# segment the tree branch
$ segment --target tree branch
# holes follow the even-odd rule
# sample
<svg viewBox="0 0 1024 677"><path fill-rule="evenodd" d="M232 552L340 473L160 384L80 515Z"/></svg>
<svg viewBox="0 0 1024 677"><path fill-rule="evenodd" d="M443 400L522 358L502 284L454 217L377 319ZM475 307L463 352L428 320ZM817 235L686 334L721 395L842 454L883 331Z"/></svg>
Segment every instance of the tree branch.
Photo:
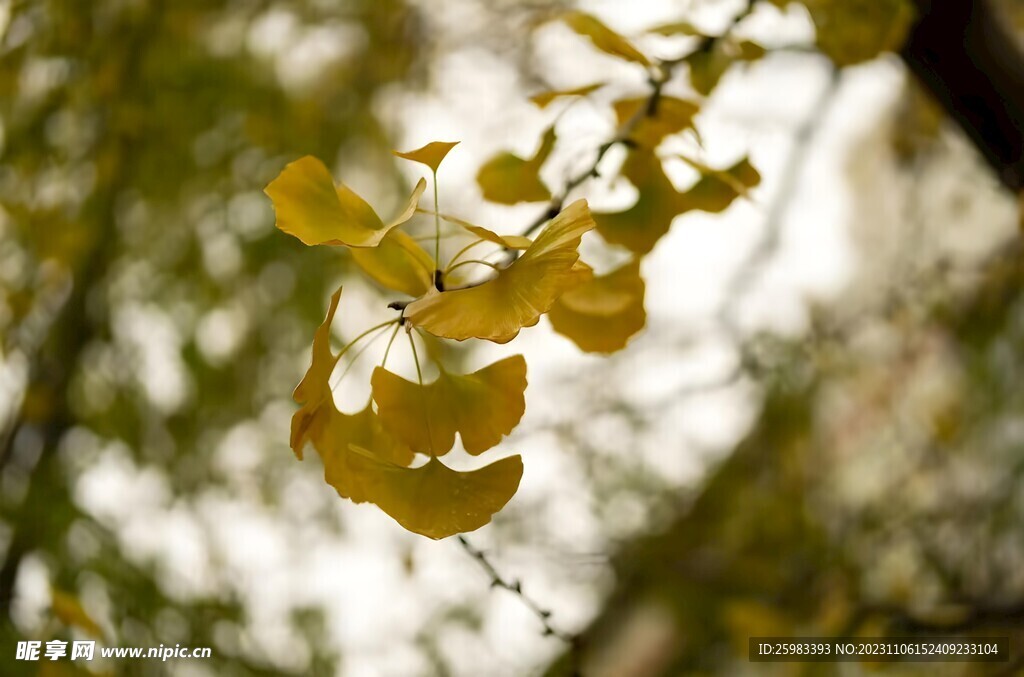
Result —
<svg viewBox="0 0 1024 677"><path fill-rule="evenodd" d="M907 66L930 91L965 132L996 172L1001 182L1012 191L1024 190L1024 51L991 0L914 0L920 15L901 54Z"/></svg>

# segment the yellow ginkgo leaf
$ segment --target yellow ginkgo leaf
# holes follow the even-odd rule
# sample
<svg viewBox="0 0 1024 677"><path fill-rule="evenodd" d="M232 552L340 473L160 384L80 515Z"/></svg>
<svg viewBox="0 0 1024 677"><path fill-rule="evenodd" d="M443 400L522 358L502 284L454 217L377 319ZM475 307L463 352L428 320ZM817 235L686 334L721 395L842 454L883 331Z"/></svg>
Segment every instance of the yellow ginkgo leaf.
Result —
<svg viewBox="0 0 1024 677"><path fill-rule="evenodd" d="M549 90L531 96L529 100L541 109L546 108L553 101L558 98L567 97L578 97L585 96L603 87L605 83L594 83L589 85L569 89L555 90Z"/></svg>
<svg viewBox="0 0 1024 677"><path fill-rule="evenodd" d="M630 154L623 166L621 173L637 188L639 195L636 203L623 213L595 214L598 231L607 242L624 246L638 254L649 253L660 238L667 233L675 217L687 211L696 210L718 213L725 210L735 199L760 182L760 175L745 157L726 170L715 170L683 158L701 172L701 177L691 188L682 193L678 192L665 174L661 160L651 152L638 151Z"/></svg>
<svg viewBox="0 0 1024 677"><path fill-rule="evenodd" d="M353 259L366 274L384 287L416 297L422 296L433 284L433 271L437 267L432 257L411 237L401 230L391 230L376 248L361 248L352 250Z"/></svg>
<svg viewBox="0 0 1024 677"><path fill-rule="evenodd" d="M290 446L297 457L302 460L304 445L326 424L329 415L334 406L329 379L340 356L334 355L330 347L331 326L340 300L342 288L340 287L331 297L329 308L325 319L315 332L312 347L311 364L303 378L293 392L293 399L302 406L292 417L291 427Z"/></svg>
<svg viewBox="0 0 1024 677"><path fill-rule="evenodd" d="M841 67L856 64L872 59L887 51L898 51L904 44L915 19L915 4L909 0L806 0L805 4L815 26L819 49Z"/></svg>
<svg viewBox="0 0 1024 677"><path fill-rule="evenodd" d="M699 106L692 102L672 97L663 96L658 98L652 115L648 110L650 99L646 97L626 99L615 102L614 107L620 128L635 119L635 123L628 136L636 144L648 149L655 149L665 137L692 127L694 117L699 111Z"/></svg>
<svg viewBox="0 0 1024 677"><path fill-rule="evenodd" d="M695 165L701 173L701 178L682 195L682 204L685 209L718 213L724 211L739 197L747 195L748 190L758 185L761 179L759 172L753 167L748 158L744 157L732 166L724 170L716 170L701 166ZM694 164L689 159L687 163Z"/></svg>
<svg viewBox="0 0 1024 677"><path fill-rule="evenodd" d="M525 250L533 243L528 237L517 235L500 235L483 227L475 225L466 221L453 216L442 214L441 218L449 222L459 226L474 235L483 240L497 244L509 249L518 250Z"/></svg>
<svg viewBox="0 0 1024 677"><path fill-rule="evenodd" d="M481 167L477 175L477 181L485 198L489 201L504 204L516 204L520 202L530 202L545 201L551 199L551 193L540 179L538 173L554 147L556 138L554 128L550 127L544 134L540 147L532 159L525 160L509 152L502 152L493 157Z"/></svg>
<svg viewBox="0 0 1024 677"><path fill-rule="evenodd" d="M371 379L372 393L382 423L391 434L414 450L436 456L445 455L453 446L457 431L468 454L477 455L493 447L518 424L525 410L526 362L520 354L497 362L473 373L464 375L451 374L442 369L436 381L422 386L402 378L380 367L376 368Z"/></svg>
<svg viewBox="0 0 1024 677"><path fill-rule="evenodd" d="M703 32L691 23L686 21L679 21L659 25L649 29L648 32L654 33L667 36L704 36Z"/></svg>
<svg viewBox="0 0 1024 677"><path fill-rule="evenodd" d="M519 258L494 278L471 288L440 292L433 289L405 309L405 320L437 336L459 340L481 337L501 344L512 340L523 327L533 326L565 290L579 282L578 269L574 267L580 257L577 250L583 234L596 226L585 200L578 200L567 207L548 224Z"/></svg>
<svg viewBox="0 0 1024 677"><path fill-rule="evenodd" d="M420 179L405 206L393 220L385 224L368 203L342 183L336 185L326 166L315 157L306 156L287 165L263 191L272 199L276 215L276 224L279 229L296 237L307 245L342 245L350 247L376 247L389 231L411 218L426 186L425 180Z"/></svg>
<svg viewBox="0 0 1024 677"><path fill-rule="evenodd" d="M767 51L761 46L751 41L738 41L727 39L720 39L715 42L711 50L697 50L685 59L690 68L690 77L691 83L696 91L705 96L710 94L725 73L734 63L755 61L763 57Z"/></svg>
<svg viewBox="0 0 1024 677"><path fill-rule="evenodd" d="M412 151L405 152L393 151L396 156L426 165L435 173L439 166L446 156L459 142L431 142L420 148Z"/></svg>
<svg viewBox="0 0 1024 677"><path fill-rule="evenodd" d="M651 251L659 239L667 233L675 217L687 208L683 202L682 197L665 174L660 159L651 152L638 151L630 154L625 161L621 173L635 186L639 193L637 202L624 212L594 215L599 233L609 243L622 245L639 254L645 254Z"/></svg>
<svg viewBox="0 0 1024 677"><path fill-rule="evenodd" d="M596 277L564 293L550 310L549 318L555 331L569 338L584 352L610 353L624 348L630 339L644 327L646 322L644 299L645 286L639 270L639 260L635 260L606 275Z"/></svg>
<svg viewBox="0 0 1024 677"><path fill-rule="evenodd" d="M577 34L587 37L595 47L608 54L646 66L650 66L650 61L627 39L610 28L594 16L580 11L569 11L561 15L561 19Z"/></svg>
<svg viewBox="0 0 1024 677"><path fill-rule="evenodd" d="M373 411L370 404L360 412L352 415L344 414L337 410L332 401L326 414L324 425L317 426L312 437L313 445L321 458L326 482L335 488L339 495L358 503L375 500L375 489L379 483L380 465L367 458L366 453L356 453L351 448L355 446L372 454L376 460L405 468L412 462L414 454L410 448L395 439L385 431L379 418Z"/></svg>
<svg viewBox="0 0 1024 677"><path fill-rule="evenodd" d="M357 447L352 447L353 453L363 453L368 462L376 466L377 471L373 476L373 502L407 530L434 539L440 539L460 533L474 531L490 522L492 515L501 509L517 491L523 472L522 458L518 455L503 459L482 468L467 472L453 471L433 456L424 467L405 468L380 461Z"/></svg>
<svg viewBox="0 0 1024 677"><path fill-rule="evenodd" d="M103 632L99 625L92 619L75 596L52 587L51 592L51 608L55 617L66 626L79 628L95 638L103 638Z"/></svg>

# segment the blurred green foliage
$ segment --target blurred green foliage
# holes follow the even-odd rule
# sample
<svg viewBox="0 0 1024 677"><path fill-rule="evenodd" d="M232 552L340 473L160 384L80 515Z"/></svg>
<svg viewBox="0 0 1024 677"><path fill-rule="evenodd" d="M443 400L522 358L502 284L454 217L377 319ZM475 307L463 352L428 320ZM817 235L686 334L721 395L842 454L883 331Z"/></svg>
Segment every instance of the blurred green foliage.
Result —
<svg viewBox="0 0 1024 677"><path fill-rule="evenodd" d="M30 555L44 561L57 588L76 594L83 581L99 582L110 602L111 644L166 644L168 621L175 641L187 646L215 646L210 675L279 674L257 648L228 650L215 636L214 626L240 627L240 602L227 593L198 597L167 595L153 569L132 564L115 534L80 511L69 489L97 446L117 440L140 466L160 468L175 499L184 501L225 481L210 461L218 439L239 422L258 421L286 400L303 365L293 363L322 317L324 293L341 275L340 258L273 235L273 216L261 190L285 162L306 153L329 159L352 153L385 158L389 144L370 105L376 90L408 75L421 43L418 16L399 0L350 0L346 2L269 2L261 0L14 0L0 32L0 325L4 363L20 373L25 393L3 420L3 491L0 508L7 544L0 578L2 675L34 673L39 664L13 662L14 627L9 616L12 589L21 560ZM334 657L324 652L315 615L295 618L295 628L310 650L304 673L331 673ZM401 180L390 164L370 168L376 181L398 186ZM271 504L278 498L271 461L260 489ZM292 462L285 439L268 441L283 462ZM154 670L143 661L119 670ZM67 639L68 630L57 625L55 635Z"/></svg>

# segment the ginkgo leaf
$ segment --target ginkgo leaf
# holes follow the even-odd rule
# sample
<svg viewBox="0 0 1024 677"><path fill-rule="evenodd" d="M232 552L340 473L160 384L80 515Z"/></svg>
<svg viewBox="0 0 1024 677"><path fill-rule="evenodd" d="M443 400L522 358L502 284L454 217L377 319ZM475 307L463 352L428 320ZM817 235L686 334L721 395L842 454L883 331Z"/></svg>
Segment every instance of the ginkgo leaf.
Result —
<svg viewBox="0 0 1024 677"><path fill-rule="evenodd" d="M658 99L652 116L648 111L649 98L645 97L620 100L614 103L614 108L620 128L635 119L635 123L628 137L636 144L652 150L667 136L678 133L693 126L693 117L699 112L699 106L692 102L672 97L663 96Z"/></svg>
<svg viewBox="0 0 1024 677"><path fill-rule="evenodd" d="M750 41L737 41L726 39L715 41L712 50L699 50L687 57L686 61L689 65L691 83L696 91L705 96L711 92L725 73L734 63L755 61L763 57L766 52L764 48Z"/></svg>
<svg viewBox="0 0 1024 677"><path fill-rule="evenodd" d="M556 136L552 126L545 132L538 150L532 159L525 160L509 152L502 152L493 157L481 167L477 175L477 181L485 198L489 201L504 204L516 204L520 202L533 202L549 200L552 194L539 177L539 171L554 147Z"/></svg>
<svg viewBox="0 0 1024 677"><path fill-rule="evenodd" d="M497 362L470 374L462 375L452 374L442 369L436 381L420 386L379 367L375 369L371 380L373 397L382 423L391 434L414 450L436 456L445 455L453 446L458 431L465 449L470 454L477 455L493 447L518 424L525 410L526 362L520 354Z"/></svg>
<svg viewBox="0 0 1024 677"><path fill-rule="evenodd" d="M887 51L897 51L904 43L915 18L914 4L908 0L805 0L805 4L815 25L818 48L840 67L856 64L872 59Z"/></svg>
<svg viewBox="0 0 1024 677"><path fill-rule="evenodd" d="M400 230L391 230L376 248L361 248L352 250L353 259L366 274L384 287L416 297L422 296L433 284L433 271L437 267L432 258L411 236Z"/></svg>
<svg viewBox="0 0 1024 677"><path fill-rule="evenodd" d="M356 446L371 453L378 461L405 467L412 462L414 455L413 451L386 432L379 418L369 403L361 412L350 415L337 410L332 401L326 414L324 424L316 428L312 436L313 445L320 457L324 468L325 481L336 489L339 495L358 503L374 500L378 479L374 475L379 472L379 464L367 459L366 454L354 453L351 447Z"/></svg>
<svg viewBox="0 0 1024 677"><path fill-rule="evenodd" d="M636 203L625 211L617 213L599 213L594 215L598 231L607 242L624 246L638 254L649 253L661 237L667 233L675 217L687 211L696 210L718 213L725 210L735 199L760 182L760 175L745 157L727 170L716 170L695 164L702 173L700 179L687 191L679 193L666 175L660 159L652 153L639 151L630 154L624 164L621 173L637 188L639 195Z"/></svg>
<svg viewBox="0 0 1024 677"><path fill-rule="evenodd" d="M528 237L517 235L500 235L488 229L468 222L453 216L442 214L441 218L462 228L481 239L490 242L497 244L509 249L518 250L523 250L528 248L533 243Z"/></svg>
<svg viewBox="0 0 1024 677"><path fill-rule="evenodd" d="M426 165L435 173L439 166L446 156L459 142L431 142L420 148L412 151L405 152L393 151L396 156Z"/></svg>
<svg viewBox="0 0 1024 677"><path fill-rule="evenodd" d="M596 226L585 200L578 200L567 207L548 224L519 258L494 278L475 287L443 292L432 290L405 309L405 320L437 336L459 340L481 337L501 344L512 340L523 327L533 326L565 290L579 282L578 269L574 268L579 256L577 249L583 234Z"/></svg>
<svg viewBox="0 0 1024 677"><path fill-rule="evenodd" d="M702 173L700 180L682 195L682 204L686 209L718 213L728 208L738 197L745 196L748 190L760 184L761 176L745 156L732 166L724 170L716 170L705 167L697 166Z"/></svg>
<svg viewBox="0 0 1024 677"><path fill-rule="evenodd" d="M569 11L561 15L561 19L576 33L589 39L595 47L608 54L646 66L650 66L650 61L627 39L611 29L597 18L587 13L576 11Z"/></svg>
<svg viewBox="0 0 1024 677"><path fill-rule="evenodd" d="M639 254L645 254L651 251L659 239L667 233L675 217L686 210L682 197L665 174L660 159L651 152L634 152L627 157L621 172L638 189L638 199L632 207L620 213L594 214L599 234L609 243L622 245Z"/></svg>
<svg viewBox="0 0 1024 677"><path fill-rule="evenodd" d="M416 468L405 468L379 461L373 455L353 446L353 453L364 453L364 458L375 467L376 472L371 474L373 502L407 530L437 540L460 533L471 532L487 524L495 513L502 509L517 491L523 472L522 458L518 455L503 459L479 469L466 472L451 470L435 457L431 457L426 465Z"/></svg>
<svg viewBox="0 0 1024 677"><path fill-rule="evenodd" d="M681 35L684 36L704 36L703 32L691 23L686 21L677 21L656 26L648 30L648 32L669 36Z"/></svg>
<svg viewBox="0 0 1024 677"><path fill-rule="evenodd" d="M341 182L336 186L330 173L324 164L315 157L306 156L287 165L263 191L272 199L276 215L276 224L279 229L296 237L307 245L342 245L350 247L376 247L389 231L412 217L427 183L422 179L418 182L406 204L393 220L385 224L368 203Z"/></svg>
<svg viewBox="0 0 1024 677"><path fill-rule="evenodd" d="M639 270L639 260L635 259L607 275L596 277L567 291L556 301L548 316L555 331L571 339L582 351L589 352L610 353L624 348L630 339L646 325L646 313L644 307L645 286Z"/></svg>
<svg viewBox="0 0 1024 677"><path fill-rule="evenodd" d="M531 96L529 100L541 109L546 108L553 101L558 98L567 97L580 97L585 96L603 87L605 83L594 83L589 85L569 89L555 90L549 90Z"/></svg>
<svg viewBox="0 0 1024 677"><path fill-rule="evenodd" d="M84 609L77 597L55 588L51 588L51 608L55 617L66 626L79 628L95 638L103 638L103 630Z"/></svg>
<svg viewBox="0 0 1024 677"><path fill-rule="evenodd" d="M317 429L325 425L330 412L334 407L329 380L339 357L333 354L330 345L331 326L341 297L342 288L340 287L331 297L329 308L325 319L315 332L312 347L311 365L293 393L293 398L301 407L293 416L291 423L290 445L297 458L303 459L303 449L307 441L317 433Z"/></svg>

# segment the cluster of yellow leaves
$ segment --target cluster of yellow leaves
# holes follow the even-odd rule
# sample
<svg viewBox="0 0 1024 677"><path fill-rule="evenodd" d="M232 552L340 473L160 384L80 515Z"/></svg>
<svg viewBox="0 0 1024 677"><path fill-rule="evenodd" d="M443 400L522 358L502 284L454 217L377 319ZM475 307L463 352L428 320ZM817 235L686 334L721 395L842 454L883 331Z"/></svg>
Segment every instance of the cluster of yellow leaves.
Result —
<svg viewBox="0 0 1024 677"><path fill-rule="evenodd" d="M480 528L516 493L522 473L521 457L515 455L474 471L461 472L450 469L436 458L452 448L456 431L462 436L465 447L479 453L495 444L516 425L524 410L525 364L520 355L498 363L476 373L464 376L443 373L435 383L424 386L410 383L378 367L372 381L372 398L378 408L376 413L371 404L356 414L340 413L334 401L329 379L339 358L330 347L331 326L341 298L341 288L332 295L327 315L314 337L311 364L293 396L301 406L292 419L291 446L300 460L307 440L317 450L323 463L325 479L343 497L357 503L372 502L409 530L435 539ZM427 464L413 468L414 449L431 455Z"/></svg>
<svg viewBox="0 0 1024 677"><path fill-rule="evenodd" d="M646 324L641 259L669 229L675 217L690 210L722 211L761 180L747 159L719 171L682 157L700 173L696 184L680 193L668 179L657 151L665 138L692 129L699 105L691 101L662 95L618 100L611 104L629 153L620 173L638 189L637 203L622 212L592 215L584 199L564 206L539 176L558 142L553 125L546 130L532 158L502 152L482 165L476 179L486 200L503 204L548 201L559 210L533 240L523 235L502 235L462 220L433 210L437 240L433 256L402 228L416 213L427 182L421 178L395 217L386 222L359 195L334 179L321 161L307 156L289 164L265 189L274 204L278 228L307 244L348 247L356 264L376 283L412 298L398 304L397 329L458 341L481 339L504 345L547 313L553 328L587 352L609 353L622 349ZM336 355L330 346L331 326L340 302L341 289L332 296L326 318L314 335L311 364L293 394L300 407L293 417L290 445L299 459L310 443L323 461L325 479L343 498L375 504L409 530L437 539L483 526L516 493L522 473L521 457L513 456L469 472L454 471L440 460L461 439L462 447L474 457L493 448L517 426L525 411L526 363L522 356L509 357L469 374L454 374L439 363L439 376L424 384L417 356L417 383L379 367L371 375L371 401L358 414L341 413L334 401L331 377L345 349ZM731 62L756 59L764 51L751 43L722 40L690 59L691 78L697 91L709 92ZM559 19L599 50L647 69L653 63L628 40L595 18L580 12L565 12ZM606 242L629 249L634 257L613 271L598 276L578 257L582 236L595 229ZM395 155L430 168L435 182L438 168L457 142L434 142L416 150ZM440 222L450 223L470 242L445 264L440 261ZM558 98L588 96L605 85L599 84L539 94L532 99L542 109ZM465 265L489 268L485 280L455 273ZM492 248L482 259L461 258L476 246ZM689 32L689 26L663 26L661 32Z"/></svg>
<svg viewBox="0 0 1024 677"><path fill-rule="evenodd" d="M331 298L326 318L314 334L310 366L293 394L300 407L293 417L290 444L298 459L310 444L323 461L325 480L343 497L358 503L370 501L409 530L435 539L480 528L516 493L522 473L522 459L516 455L466 473L450 469L439 459L453 448L458 435L466 452L476 456L495 447L519 422L525 412L526 363L522 356L509 357L470 374L454 374L439 364L440 374L433 383L411 382L378 366L371 379L371 400L360 413L344 414L335 405L331 378L342 355L331 349L331 327L340 304L341 288ZM367 275L382 285L416 298L404 308L400 321L406 328L460 341L475 337L505 344L524 327L534 326L568 290L581 299L600 295L606 283L594 277L577 252L582 236L596 226L584 200L577 201L560 212L535 238L499 234L448 215L436 215L461 228L472 241L519 253L489 279L460 289L445 288L445 276L432 256L399 226L413 215L424 186L422 180L398 218L386 226L366 203L343 184L336 184L323 164L308 156L288 165L266 189L274 204L279 228L308 244L345 245ZM435 143L399 156L427 165L434 172L454 143ZM578 300L561 311L613 315L624 310ZM417 453L429 457L425 464L416 465ZM579 329L568 328L565 334L579 334Z"/></svg>

